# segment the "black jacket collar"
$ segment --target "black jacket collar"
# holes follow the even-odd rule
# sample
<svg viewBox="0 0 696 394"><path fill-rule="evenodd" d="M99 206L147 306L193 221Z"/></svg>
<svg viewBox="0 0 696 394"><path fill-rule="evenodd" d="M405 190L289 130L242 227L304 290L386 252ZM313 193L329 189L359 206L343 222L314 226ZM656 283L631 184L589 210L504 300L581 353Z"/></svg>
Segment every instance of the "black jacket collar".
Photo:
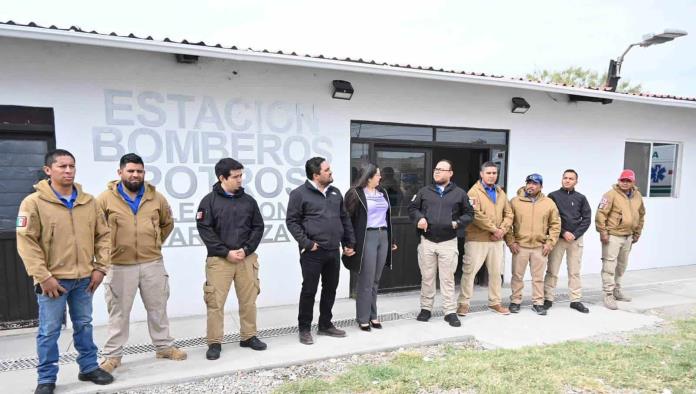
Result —
<svg viewBox="0 0 696 394"><path fill-rule="evenodd" d="M446 194L451 191L455 189L457 186L455 183L450 181L443 191L443 194ZM437 185L434 183L429 186L430 190L435 191L433 192L439 193L438 190Z"/></svg>
<svg viewBox="0 0 696 394"><path fill-rule="evenodd" d="M305 187L310 190L318 193L322 194L309 180L306 180L304 184ZM333 185L328 185L325 190L324 195L325 193L328 197L329 192L334 191L334 189L335 189Z"/></svg>
<svg viewBox="0 0 696 394"><path fill-rule="evenodd" d="M232 195L227 194L227 193L222 187L220 182L218 182L213 185L213 191L220 195L225 197L228 198L240 198L245 194L244 189L243 187L240 187L240 189Z"/></svg>

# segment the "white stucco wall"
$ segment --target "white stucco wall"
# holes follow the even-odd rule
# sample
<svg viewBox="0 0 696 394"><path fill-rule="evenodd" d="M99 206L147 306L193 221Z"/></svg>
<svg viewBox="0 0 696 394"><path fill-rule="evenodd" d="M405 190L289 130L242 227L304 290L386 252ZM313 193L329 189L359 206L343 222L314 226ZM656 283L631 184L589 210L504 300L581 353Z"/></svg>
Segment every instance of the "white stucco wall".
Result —
<svg viewBox="0 0 696 394"><path fill-rule="evenodd" d="M70 150L77 156L77 179L90 194L100 194L108 180L115 179L119 154L133 150L144 156L152 172L161 171L158 189L168 197L179 222L177 227L186 243L197 203L209 190L211 182L208 172L223 154L243 159L250 172L247 178L272 227L265 239L283 238L284 216L271 213L287 203L287 191L303 180L303 161L314 155L330 155L336 186L345 191L349 181L350 121L355 119L387 122L504 129L510 129L508 180L509 194L513 194L528 173L539 172L546 178L545 193L559 187L562 170L574 167L580 174L579 190L587 195L593 209L622 169L624 142L629 139L682 142L679 197L646 199L647 219L643 237L631 256L631 269L696 263L688 248L696 217L690 203L696 196L696 185L687 181L694 170L696 110L620 102L605 106L598 103L568 104L566 95L473 85L219 60L202 58L197 65L177 64L171 55L0 38L0 105L54 107L57 146ZM263 243L259 249L262 292L257 303L261 306L297 303L301 281L296 244L292 241ZM170 317L206 313L202 298L205 250L202 246L164 248L171 289ZM584 273L598 272L601 266L599 238L592 227L585 237ZM197 153L181 161L167 144L166 133L178 135L182 145L187 135L199 142ZM332 79L349 79L357 91L351 101L330 99ZM526 115L510 114L510 97L523 96L533 107ZM107 316L101 289L94 304L96 324L105 323ZM205 138L214 145L217 137L226 139L224 150L203 148ZM191 181L184 171L190 171L198 185L190 195L175 199L175 193L186 194ZM348 296L348 274L344 270L337 296ZM117 134L122 136L122 153L107 141ZM132 319L143 320L144 311L137 302ZM237 309L232 291L226 308ZM156 140L162 140L162 155L153 155L157 150ZM277 190L276 196L264 197L258 193ZM117 98L109 98L108 91L117 91ZM257 186L257 173L266 172ZM232 100L229 114L224 107ZM277 184L275 174L279 174L282 184ZM218 124L213 107L220 113ZM127 139L137 136L130 147ZM167 180L167 173L179 174Z"/></svg>

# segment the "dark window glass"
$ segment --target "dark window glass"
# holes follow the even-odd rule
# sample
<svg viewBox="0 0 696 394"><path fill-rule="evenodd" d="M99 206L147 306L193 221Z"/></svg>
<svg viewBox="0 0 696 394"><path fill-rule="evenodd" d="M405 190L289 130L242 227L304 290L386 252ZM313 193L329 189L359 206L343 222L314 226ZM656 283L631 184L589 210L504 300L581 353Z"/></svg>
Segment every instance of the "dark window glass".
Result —
<svg viewBox="0 0 696 394"><path fill-rule="evenodd" d="M450 142L487 145L506 145L506 132L481 130L437 128L436 131L436 141L441 142Z"/></svg>
<svg viewBox="0 0 696 394"><path fill-rule="evenodd" d="M636 180L635 184L641 193L647 196L648 194L648 183L650 164L651 143L633 142L626 142L625 145L624 168L633 170L636 175Z"/></svg>
<svg viewBox="0 0 696 394"><path fill-rule="evenodd" d="M410 151L381 151L377 150L377 165L381 170L382 177L380 184L388 193L392 208L392 218L408 217L408 207L412 197L419 189L425 185L426 173L426 155L424 152Z"/></svg>
<svg viewBox="0 0 696 394"><path fill-rule="evenodd" d="M354 184L359 174L362 165L369 162L369 144L361 143L351 143L351 157L350 161L351 169L351 184Z"/></svg>
<svg viewBox="0 0 696 394"><path fill-rule="evenodd" d="M408 126L369 124L365 123L353 122L351 125L351 138L358 138L383 139L414 141L432 141L433 137L433 129L429 127Z"/></svg>
<svg viewBox="0 0 696 394"><path fill-rule="evenodd" d="M44 155L47 151L47 142L43 140L17 140L1 139L0 144L0 231L14 231L16 227L17 214L21 201L28 195L34 191L32 186L44 177L42 169L44 162Z"/></svg>

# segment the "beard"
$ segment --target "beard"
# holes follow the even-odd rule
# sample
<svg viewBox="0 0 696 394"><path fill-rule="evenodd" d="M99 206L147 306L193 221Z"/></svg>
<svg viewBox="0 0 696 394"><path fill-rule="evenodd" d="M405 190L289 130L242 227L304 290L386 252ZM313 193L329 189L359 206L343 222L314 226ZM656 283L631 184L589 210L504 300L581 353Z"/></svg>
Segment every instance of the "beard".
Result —
<svg viewBox="0 0 696 394"><path fill-rule="evenodd" d="M134 193L137 193L141 188L144 182L140 181L130 182L126 180L122 180L122 184L130 191Z"/></svg>
<svg viewBox="0 0 696 394"><path fill-rule="evenodd" d="M318 183L319 184L324 187L326 187L328 186L334 181L332 175L331 178L330 176L326 182L320 180Z"/></svg>

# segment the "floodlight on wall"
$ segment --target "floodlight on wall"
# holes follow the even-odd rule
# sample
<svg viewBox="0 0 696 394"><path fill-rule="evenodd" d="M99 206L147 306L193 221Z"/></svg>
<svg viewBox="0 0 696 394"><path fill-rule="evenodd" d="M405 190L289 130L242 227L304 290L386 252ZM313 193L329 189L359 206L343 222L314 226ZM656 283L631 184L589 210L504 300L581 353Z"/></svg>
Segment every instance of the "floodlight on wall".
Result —
<svg viewBox="0 0 696 394"><path fill-rule="evenodd" d="M522 114L528 112L531 107L530 105L524 98L520 97L513 97L512 100L512 108L511 112L513 113Z"/></svg>
<svg viewBox="0 0 696 394"><path fill-rule="evenodd" d="M333 83L333 90L332 97L335 99L351 100L354 91L353 87L350 82L342 80L333 80L332 85Z"/></svg>
<svg viewBox="0 0 696 394"><path fill-rule="evenodd" d="M179 63L186 64L195 64L199 61L199 56L195 55L179 54L175 54L176 61Z"/></svg>

